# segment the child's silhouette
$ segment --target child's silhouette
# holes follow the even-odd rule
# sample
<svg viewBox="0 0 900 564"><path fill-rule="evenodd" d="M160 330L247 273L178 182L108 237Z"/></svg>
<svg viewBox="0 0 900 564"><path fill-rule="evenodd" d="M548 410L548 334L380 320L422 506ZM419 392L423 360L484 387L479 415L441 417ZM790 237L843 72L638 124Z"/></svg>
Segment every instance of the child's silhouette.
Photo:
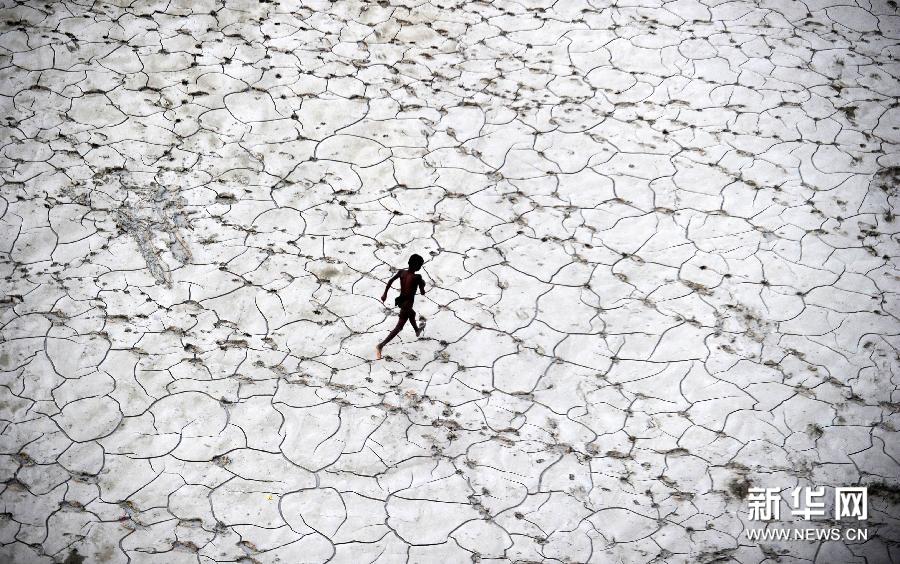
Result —
<svg viewBox="0 0 900 564"><path fill-rule="evenodd" d="M418 337L422 331L416 323L416 315L413 306L416 289L420 290L423 296L425 292L425 284L423 278L415 272L421 269L424 262L423 258L417 254L412 254L408 262L408 269L398 271L389 281L381 298L382 303L386 300L388 291L395 279L400 279L400 295L395 299L395 303L400 309L398 323L385 339L376 346L376 359L380 360L382 356L382 348L398 334L408 320Z"/></svg>

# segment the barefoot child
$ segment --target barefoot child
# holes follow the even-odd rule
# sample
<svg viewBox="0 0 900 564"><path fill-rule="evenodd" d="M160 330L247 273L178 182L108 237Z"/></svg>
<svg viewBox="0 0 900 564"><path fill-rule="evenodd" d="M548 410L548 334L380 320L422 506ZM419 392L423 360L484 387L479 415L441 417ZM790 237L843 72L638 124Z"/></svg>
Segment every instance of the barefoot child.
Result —
<svg viewBox="0 0 900 564"><path fill-rule="evenodd" d="M414 298L417 287L423 296L425 292L425 284L423 278L415 272L421 269L424 262L423 258L417 254L413 254L408 260L408 269L398 271L389 281L381 298L382 303L386 300L388 291L394 280L400 278L400 295L395 299L395 303L400 309L398 323L385 339L376 346L376 359L380 360L382 356L382 348L398 334L408 320L418 337L422 332L416 322L416 315L413 309Z"/></svg>

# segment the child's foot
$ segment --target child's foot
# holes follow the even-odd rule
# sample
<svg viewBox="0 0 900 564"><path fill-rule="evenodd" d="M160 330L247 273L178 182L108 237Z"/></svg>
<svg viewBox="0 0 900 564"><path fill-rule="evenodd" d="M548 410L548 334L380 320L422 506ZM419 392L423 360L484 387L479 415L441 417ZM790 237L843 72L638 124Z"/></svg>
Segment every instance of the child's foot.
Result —
<svg viewBox="0 0 900 564"><path fill-rule="evenodd" d="M421 337L424 333L426 326L426 322L424 318L420 318L419 324L419 328L416 334L417 337Z"/></svg>
<svg viewBox="0 0 900 564"><path fill-rule="evenodd" d="M382 358L382 349L380 346L376 346L375 350L376 352L376 360L381 360Z"/></svg>

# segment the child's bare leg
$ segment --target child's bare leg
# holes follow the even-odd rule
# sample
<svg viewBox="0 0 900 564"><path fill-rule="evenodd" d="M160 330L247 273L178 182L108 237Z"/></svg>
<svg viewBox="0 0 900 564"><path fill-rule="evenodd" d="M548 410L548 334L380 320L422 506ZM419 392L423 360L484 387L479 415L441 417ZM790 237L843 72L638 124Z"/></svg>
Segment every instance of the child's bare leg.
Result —
<svg viewBox="0 0 900 564"><path fill-rule="evenodd" d="M415 332L418 337L421 332L420 328L416 322L416 315L414 311L410 310L409 315L409 322L412 326Z"/></svg>
<svg viewBox="0 0 900 564"><path fill-rule="evenodd" d="M382 358L381 354L383 347L387 344L398 334L405 324L407 320L405 312L401 311L398 322L394 328L385 339L376 346L376 359L379 360Z"/></svg>

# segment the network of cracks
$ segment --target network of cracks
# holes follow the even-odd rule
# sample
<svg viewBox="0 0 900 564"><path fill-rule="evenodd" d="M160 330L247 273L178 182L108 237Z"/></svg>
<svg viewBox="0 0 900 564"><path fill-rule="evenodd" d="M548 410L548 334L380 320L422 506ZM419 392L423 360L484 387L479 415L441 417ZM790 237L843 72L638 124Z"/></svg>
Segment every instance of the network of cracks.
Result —
<svg viewBox="0 0 900 564"><path fill-rule="evenodd" d="M894 1L503 0L153 1L43 2L3 1L0 25L0 561L15 563L393 563L523 562L670 563L900 563L898 224L894 214L900 182L900 14ZM407 327L374 361L374 347L394 325L397 311L379 300L384 284L413 252L425 257L426 292L415 308L429 323L421 339ZM793 488L868 487L868 519L835 522L831 496L819 520L800 522L789 510ZM852 527L867 529L866 538L758 541L747 536L757 528ZM754 488L776 488L783 500L779 517L760 523L748 510Z"/></svg>

